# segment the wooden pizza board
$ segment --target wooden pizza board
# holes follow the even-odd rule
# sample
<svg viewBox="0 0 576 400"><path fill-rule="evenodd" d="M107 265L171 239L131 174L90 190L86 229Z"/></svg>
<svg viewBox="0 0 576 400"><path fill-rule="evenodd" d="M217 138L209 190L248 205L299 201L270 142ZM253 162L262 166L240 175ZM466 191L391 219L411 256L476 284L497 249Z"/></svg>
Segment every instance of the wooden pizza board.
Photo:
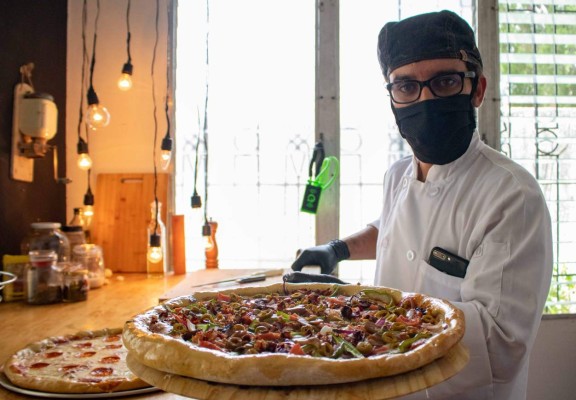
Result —
<svg viewBox="0 0 576 400"><path fill-rule="evenodd" d="M114 272L135 273L146 273L147 231L148 224L151 218L151 204L154 200L154 193L155 183L154 174L146 173L104 173L98 175L95 195L94 214L91 229L92 242L102 248L106 267ZM160 172L157 176L157 198L162 203L161 216L163 223L168 227L167 212L167 201L170 190L170 174Z"/></svg>
<svg viewBox="0 0 576 400"><path fill-rule="evenodd" d="M216 400L240 398L248 398L252 400L282 400L286 399L297 400L301 399L305 400L322 398L323 400L357 398L369 400L379 400L390 399L422 390L445 381L459 372L465 367L469 360L469 351L459 342L443 357L425 366L410 372L394 376L341 384L312 386L273 387L243 386L210 382L168 373L148 367L140 363L129 353L126 361L129 368L134 374L144 381L165 391L200 400Z"/></svg>

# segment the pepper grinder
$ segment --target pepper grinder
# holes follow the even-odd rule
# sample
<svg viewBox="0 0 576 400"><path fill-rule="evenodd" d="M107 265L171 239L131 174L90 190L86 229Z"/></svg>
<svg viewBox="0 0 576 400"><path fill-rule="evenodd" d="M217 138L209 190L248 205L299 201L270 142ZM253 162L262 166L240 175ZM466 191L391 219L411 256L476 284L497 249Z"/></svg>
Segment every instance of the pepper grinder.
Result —
<svg viewBox="0 0 576 400"><path fill-rule="evenodd" d="M203 235L205 239L205 265L206 269L218 268L218 247L216 239L216 232L218 227L218 223L211 220L206 222L203 228Z"/></svg>

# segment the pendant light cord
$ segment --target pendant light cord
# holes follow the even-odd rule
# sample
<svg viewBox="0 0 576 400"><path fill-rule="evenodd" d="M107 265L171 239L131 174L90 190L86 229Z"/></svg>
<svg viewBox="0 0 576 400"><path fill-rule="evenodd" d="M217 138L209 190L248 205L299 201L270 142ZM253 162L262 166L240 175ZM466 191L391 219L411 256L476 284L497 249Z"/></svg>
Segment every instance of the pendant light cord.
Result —
<svg viewBox="0 0 576 400"><path fill-rule="evenodd" d="M131 35L130 22L129 15L130 17L131 0L128 0L126 12L127 37L126 42L128 60L127 61L130 65L131 63L131 56L130 47Z"/></svg>
<svg viewBox="0 0 576 400"><path fill-rule="evenodd" d="M159 0L156 0L155 30L155 41L153 49L153 54L151 66L152 90L153 111L154 127L153 156L154 184L155 219L155 224L154 233L156 234L158 227L158 198L157 196L158 182L156 160L156 150L158 126L157 115L156 117L157 108L156 104L155 81L154 77L155 77L154 71L159 34L158 28L159 16Z"/></svg>
<svg viewBox="0 0 576 400"><path fill-rule="evenodd" d="M207 211L208 207L208 112L209 90L209 50L209 30L210 25L209 0L206 0L206 21L207 25L206 30L206 72L205 95L204 112L203 137L205 154L204 163L204 184L205 196L204 215L205 223L208 223Z"/></svg>

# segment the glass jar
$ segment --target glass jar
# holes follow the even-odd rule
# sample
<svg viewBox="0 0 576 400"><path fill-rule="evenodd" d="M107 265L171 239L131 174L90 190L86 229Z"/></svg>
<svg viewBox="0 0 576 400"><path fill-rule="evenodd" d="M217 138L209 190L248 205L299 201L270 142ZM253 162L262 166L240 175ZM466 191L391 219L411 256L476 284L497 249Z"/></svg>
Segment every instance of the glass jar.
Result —
<svg viewBox="0 0 576 400"><path fill-rule="evenodd" d="M70 249L72 252L76 245L86 244L86 237L82 226L74 226L70 225L68 226L63 226L62 229L63 232L69 240Z"/></svg>
<svg viewBox="0 0 576 400"><path fill-rule="evenodd" d="M105 268L102 250L100 247L94 244L82 244L74 247L72 257L72 261L82 264L83 268L87 270L90 289L98 288L104 284L105 276Z"/></svg>
<svg viewBox="0 0 576 400"><path fill-rule="evenodd" d="M62 277L61 273L57 267L57 253L52 250L34 250L29 252L30 262L27 271L27 303L36 305L57 303L62 301Z"/></svg>
<svg viewBox="0 0 576 400"><path fill-rule="evenodd" d="M57 254L59 263L60 262L70 261L70 243L66 235L60 230L61 224L53 222L37 222L31 224L31 230L28 235L24 238L21 244L21 254L29 254L30 251L43 250L53 250Z"/></svg>
<svg viewBox="0 0 576 400"><path fill-rule="evenodd" d="M62 263L63 279L63 292L62 294L64 302L75 302L87 300L89 287L88 272L81 264L67 263Z"/></svg>

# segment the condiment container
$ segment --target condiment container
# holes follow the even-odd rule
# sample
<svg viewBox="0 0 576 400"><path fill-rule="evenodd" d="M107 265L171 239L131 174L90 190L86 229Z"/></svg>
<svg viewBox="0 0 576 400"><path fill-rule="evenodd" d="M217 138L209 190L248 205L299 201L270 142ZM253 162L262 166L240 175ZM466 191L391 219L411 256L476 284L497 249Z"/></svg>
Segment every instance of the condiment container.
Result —
<svg viewBox="0 0 576 400"><path fill-rule="evenodd" d="M63 276L63 302L75 302L87 300L89 288L88 272L81 264L69 263L60 263L59 266L62 270Z"/></svg>
<svg viewBox="0 0 576 400"><path fill-rule="evenodd" d="M58 255L58 261L62 262L70 260L70 243L66 235L60 230L61 224L53 222L37 222L31 224L31 229L28 235L23 240L21 244L21 250L22 254L29 254L30 251L41 250L52 250Z"/></svg>
<svg viewBox="0 0 576 400"><path fill-rule="evenodd" d="M15 282L9 284L4 287L2 295L3 301L9 302L13 301L26 300L26 273L29 263L29 255L3 255L2 259L3 261L3 271L14 274L17 278Z"/></svg>
<svg viewBox="0 0 576 400"><path fill-rule="evenodd" d="M98 288L104 284L105 276L105 268L102 250L100 247L94 244L82 244L74 247L72 255L72 261L79 263L88 271L88 277L90 289Z"/></svg>
<svg viewBox="0 0 576 400"><path fill-rule="evenodd" d="M57 255L55 251L51 250L34 250L29 252L30 262L27 272L27 303L36 305L57 303L62 301L62 276L57 267Z"/></svg>
<svg viewBox="0 0 576 400"><path fill-rule="evenodd" d="M71 251L72 251L76 245L86 244L86 237L82 226L76 226L68 225L62 227L62 231L66 236L68 238Z"/></svg>

